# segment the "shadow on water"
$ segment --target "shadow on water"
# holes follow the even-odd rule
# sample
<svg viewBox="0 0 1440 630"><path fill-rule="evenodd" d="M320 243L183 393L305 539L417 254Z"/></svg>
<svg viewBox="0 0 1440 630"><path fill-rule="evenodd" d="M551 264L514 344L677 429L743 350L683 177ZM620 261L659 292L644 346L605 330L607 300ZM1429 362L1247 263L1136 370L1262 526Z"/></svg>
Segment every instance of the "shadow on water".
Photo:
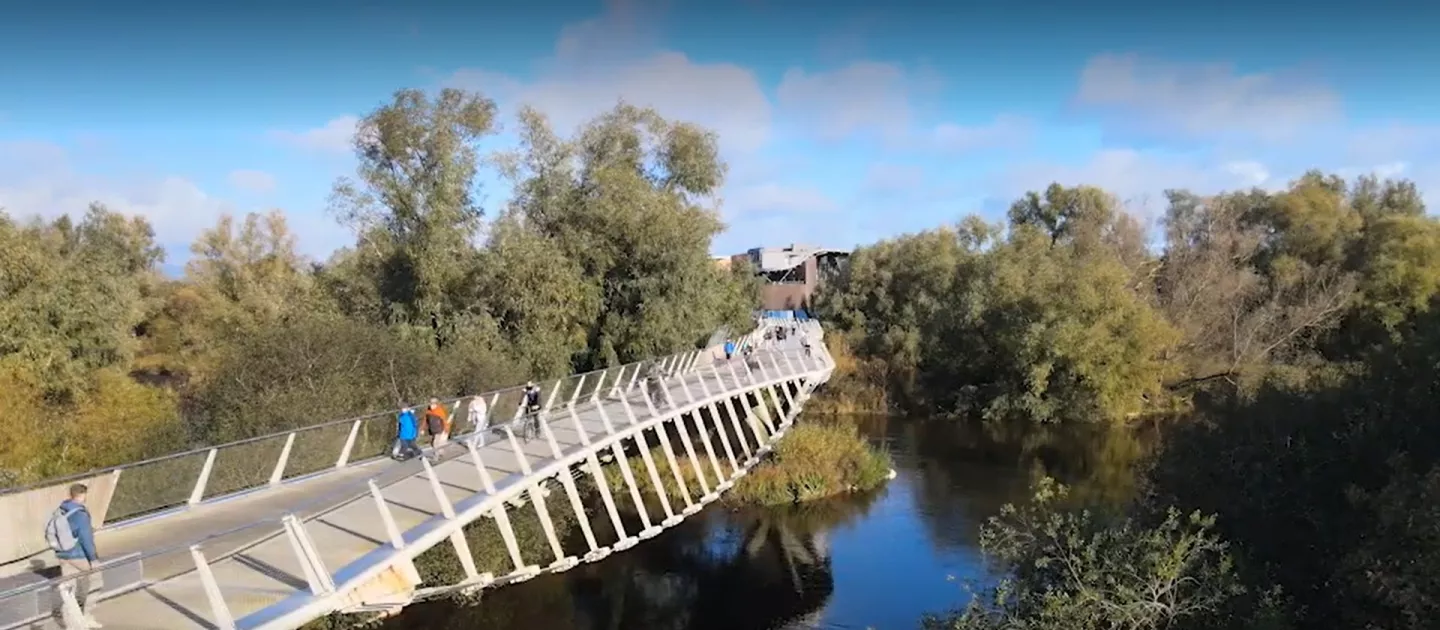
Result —
<svg viewBox="0 0 1440 630"><path fill-rule="evenodd" d="M729 511L713 506L658 537L597 563L485 593L479 604L462 605L444 601L416 605L381 626L394 630L442 629L727 630L810 628L915 628L922 615L962 605L966 596L956 582L988 578L977 545L979 527L1005 503L1026 499L1030 482L1040 475L1054 476L1087 496L1120 501L1134 491L1130 470L1149 442L1138 436L1097 429L1044 429L1008 430L939 419L900 419L857 417L863 432L890 450L899 476L880 490L792 508Z"/></svg>

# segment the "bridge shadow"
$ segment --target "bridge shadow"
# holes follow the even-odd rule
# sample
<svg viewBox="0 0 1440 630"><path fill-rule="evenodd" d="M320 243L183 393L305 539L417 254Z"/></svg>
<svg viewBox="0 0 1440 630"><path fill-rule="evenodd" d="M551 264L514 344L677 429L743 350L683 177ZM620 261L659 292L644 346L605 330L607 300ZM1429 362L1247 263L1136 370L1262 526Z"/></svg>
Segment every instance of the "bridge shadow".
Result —
<svg viewBox="0 0 1440 630"><path fill-rule="evenodd" d="M655 538L597 564L583 565L569 572L543 575L523 584L486 592L477 604L438 601L414 606L379 627L390 630L535 628L697 630L800 627L822 614L835 589L826 532L865 514L877 495L868 494L821 502L800 509L706 510Z"/></svg>

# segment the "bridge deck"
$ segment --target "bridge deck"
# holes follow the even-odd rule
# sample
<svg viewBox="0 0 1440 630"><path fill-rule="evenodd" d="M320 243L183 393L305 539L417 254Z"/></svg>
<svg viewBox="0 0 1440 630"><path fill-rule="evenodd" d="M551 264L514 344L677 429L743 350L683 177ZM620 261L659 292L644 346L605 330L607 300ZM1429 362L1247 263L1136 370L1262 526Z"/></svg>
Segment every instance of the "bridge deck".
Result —
<svg viewBox="0 0 1440 630"><path fill-rule="evenodd" d="M233 617L238 620L307 590L305 574L277 519L288 512L309 519L305 528L336 582L346 580L346 567L390 542L367 485L367 480L379 476L377 482L399 528L409 540L429 528L416 528L443 513L418 459L404 462L379 459L276 487L194 507L183 512L100 532L96 543L105 558L165 548L263 521L276 521L271 525L254 527L206 541L202 549ZM143 559L143 587L94 604L92 613L109 629L217 627L189 550L179 550ZM489 497L463 444L453 443L445 447L434 467L446 495L457 513ZM498 489L526 481L508 439L491 431L479 452ZM552 412L548 424L563 454L587 449L564 408ZM667 380L670 395L681 405L688 400L681 379L696 397L703 396L698 380L703 376L710 391L716 392L715 374L706 369ZM607 435L596 404L576 405L580 428L592 441ZM544 435L519 442L533 469L555 458ZM602 404L613 426L628 427L629 418L620 400L603 399ZM638 387L626 396L635 415L642 420L650 416ZM726 391L739 392L750 387L742 378L738 383L727 368L717 371ZM551 559L536 558L542 566ZM562 495L550 501L567 501Z"/></svg>

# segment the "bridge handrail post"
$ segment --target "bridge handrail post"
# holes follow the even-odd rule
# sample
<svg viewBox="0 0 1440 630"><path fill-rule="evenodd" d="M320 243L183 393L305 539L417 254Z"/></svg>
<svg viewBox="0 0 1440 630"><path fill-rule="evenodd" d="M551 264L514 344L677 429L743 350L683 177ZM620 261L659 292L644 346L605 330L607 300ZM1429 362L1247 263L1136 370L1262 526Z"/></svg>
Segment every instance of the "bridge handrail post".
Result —
<svg viewBox="0 0 1440 630"><path fill-rule="evenodd" d="M640 362L635 364L636 369L632 373L629 380L621 393L622 396L627 395L634 387L641 370L641 366Z"/></svg>
<svg viewBox="0 0 1440 630"><path fill-rule="evenodd" d="M725 384L723 377L720 373L718 367L711 363L709 370L716 384L716 392L720 394L726 393L730 390Z"/></svg>
<svg viewBox="0 0 1440 630"><path fill-rule="evenodd" d="M795 363L792 362L788 352L781 354L781 358L787 366L792 374L798 373Z"/></svg>
<svg viewBox="0 0 1440 630"><path fill-rule="evenodd" d="M757 359L756 363L761 379L767 382L773 379L766 369L763 361L758 359Z"/></svg>
<svg viewBox="0 0 1440 630"><path fill-rule="evenodd" d="M765 428L768 432L765 443L762 443L762 448L777 431L777 425L772 418L766 397L765 392L769 391L773 400L774 391L772 386L767 386L757 393L757 398L759 403L758 407L760 411L760 419Z"/></svg>
<svg viewBox="0 0 1440 630"><path fill-rule="evenodd" d="M563 487L589 549L593 554L599 548L596 540L588 518L585 512L583 503L579 495L569 468L567 468L558 475L558 479ZM548 423L542 423L541 427L546 439L550 446L554 459L558 460L562 458L562 451ZM572 407L569 414L577 420L578 428L578 418ZM581 429L581 435L585 436L585 432Z"/></svg>
<svg viewBox="0 0 1440 630"><path fill-rule="evenodd" d="M700 385L701 400L715 395L710 392L710 385L706 384L706 373L697 369L690 372L696 376L696 383Z"/></svg>
<svg viewBox="0 0 1440 630"><path fill-rule="evenodd" d="M278 485L281 481L296 438L296 432L292 431L287 435L285 443L273 469L269 479L269 485L273 486Z"/></svg>
<svg viewBox="0 0 1440 630"><path fill-rule="evenodd" d="M614 442L612 446L612 451L619 461L622 473L627 481L633 501L640 516L645 530L651 530L653 524L645 507L643 498L628 458L624 457L623 448L620 442ZM648 445L643 443L643 432L634 436L633 440L640 453L648 471L654 465L649 459ZM639 423L627 398L621 398L621 405L631 426ZM657 488L660 487L657 475L652 472L651 477ZM663 492L658 494L663 504L668 505L668 500ZM667 506L664 510L669 517L674 515Z"/></svg>
<svg viewBox="0 0 1440 630"><path fill-rule="evenodd" d="M735 452L732 446L728 435L722 423L720 407L718 402L712 400L709 404L712 424L715 426L716 433L723 448L723 451L730 466L731 473L724 478L732 477L740 468L735 456Z"/></svg>
<svg viewBox="0 0 1440 630"><path fill-rule="evenodd" d="M678 409L678 404L671 393L669 384L661 380L660 389L662 394L671 410Z"/></svg>
<svg viewBox="0 0 1440 630"><path fill-rule="evenodd" d="M363 420L356 419L352 424L345 443L339 456L336 461L335 468L343 468L348 463Z"/></svg>
<svg viewBox="0 0 1440 630"><path fill-rule="evenodd" d="M206 458L198 475L187 504L192 506L200 503L203 499L208 480L212 472L217 455L218 449L212 447L208 452Z"/></svg>
<svg viewBox="0 0 1440 630"><path fill-rule="evenodd" d="M376 505L391 546L397 550L403 549L405 542L387 502L373 478L366 481L369 491Z"/></svg>
<svg viewBox="0 0 1440 630"><path fill-rule="evenodd" d="M548 421L543 420L539 422L540 430L544 437L551 451L552 457L557 460L562 458L562 450L550 426Z"/></svg>
<svg viewBox="0 0 1440 630"><path fill-rule="evenodd" d="M521 468L522 475L529 476L532 472L532 468L510 425L503 425L503 430L506 435L507 440L511 446L516 458L517 462Z"/></svg>
<svg viewBox="0 0 1440 630"><path fill-rule="evenodd" d="M787 415L784 408L781 403L781 396L777 391L775 386L765 388L768 390L775 407L776 428L783 429L787 424ZM779 388L785 391L785 399L789 399L788 385L785 383L780 383ZM793 402L791 407L793 410Z"/></svg>
<svg viewBox="0 0 1440 630"><path fill-rule="evenodd" d="M504 502L499 502L491 511L492 516L495 520L504 544L516 571L521 571L526 568ZM468 451L486 492L493 495L497 492L493 479L484 463L475 439L464 440Z"/></svg>
<svg viewBox="0 0 1440 630"><path fill-rule="evenodd" d="M190 546L190 553L214 618L215 625L221 630L235 630L236 626L234 618L225 600L209 563L204 556L198 543Z"/></svg>
<svg viewBox="0 0 1440 630"><path fill-rule="evenodd" d="M421 457L421 462L429 485L441 509L443 516L447 519L454 519L456 516L453 505L445 493L437 473L427 458Z"/></svg>
<svg viewBox="0 0 1440 630"><path fill-rule="evenodd" d="M735 380L737 387L743 387L744 383L735 367L735 362L730 362L727 367L732 376ZM748 368L745 364L744 359L740 362L742 366ZM752 379L752 385L753 383L753 377ZM748 370L747 372L748 377Z"/></svg>
<svg viewBox="0 0 1440 630"><path fill-rule="evenodd" d="M660 414L652 399L649 389L648 383L642 381L638 384L646 407L652 417L658 417Z"/></svg>
<svg viewBox="0 0 1440 630"><path fill-rule="evenodd" d="M684 374L677 377L681 389L685 396L687 403L693 404L697 401L689 386Z"/></svg>
<svg viewBox="0 0 1440 630"><path fill-rule="evenodd" d="M552 408L561 386L564 381L568 379L568 377L558 379L548 395L540 413L545 413Z"/></svg>
<svg viewBox="0 0 1440 630"><path fill-rule="evenodd" d="M594 394L592 400L601 419L603 427L608 435L615 433L615 428L605 408L604 402L600 396L598 389Z"/></svg>
<svg viewBox="0 0 1440 630"><path fill-rule="evenodd" d="M748 424L748 420L743 424L740 410L744 409L743 404L737 406L734 396L725 400L725 406L729 413L731 424L736 438L744 455L744 464L746 468L754 461L755 457L743 430L744 424Z"/></svg>
<svg viewBox="0 0 1440 630"><path fill-rule="evenodd" d="M724 483L726 478L720 466L708 431L704 423L702 410L698 409L691 414L691 418L701 439L702 445L715 475L716 487ZM707 396L709 406L712 414L714 413L713 406L713 396Z"/></svg>
<svg viewBox="0 0 1440 630"><path fill-rule="evenodd" d="M286 514L282 521L292 548L300 562L312 595L319 596L327 595L336 591L333 578L325 567L306 531L302 522L293 514Z"/></svg>
<svg viewBox="0 0 1440 630"><path fill-rule="evenodd" d="M573 407L578 399L581 391L589 375L588 373L586 374L582 374L570 398L566 403L568 407ZM600 374L603 380L603 371Z"/></svg>
<svg viewBox="0 0 1440 630"><path fill-rule="evenodd" d="M795 413L798 408L796 404L795 399L791 392L790 381L781 383L780 388L785 399L789 404L789 409Z"/></svg>
<svg viewBox="0 0 1440 630"><path fill-rule="evenodd" d="M771 366L775 369L774 376L777 378L783 377L787 375L787 373L774 354L768 356Z"/></svg>

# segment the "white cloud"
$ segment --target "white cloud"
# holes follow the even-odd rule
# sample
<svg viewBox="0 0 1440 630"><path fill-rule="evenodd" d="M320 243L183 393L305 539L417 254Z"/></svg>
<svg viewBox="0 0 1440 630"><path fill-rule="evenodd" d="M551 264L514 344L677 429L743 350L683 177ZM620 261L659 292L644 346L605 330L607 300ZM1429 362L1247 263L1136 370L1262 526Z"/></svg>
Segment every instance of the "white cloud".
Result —
<svg viewBox="0 0 1440 630"><path fill-rule="evenodd" d="M807 127L827 140L840 140L857 133L872 132L889 141L901 140L910 135L913 113L910 95L915 85L902 67L892 64L869 61L861 61L831 72L810 73L794 67L785 73L776 91L779 103L796 122Z"/></svg>
<svg viewBox="0 0 1440 630"><path fill-rule="evenodd" d="M301 131L273 130L266 134L274 141L305 150L326 153L345 153L351 150L352 141L359 119L353 115L343 115L329 121L319 127Z"/></svg>
<svg viewBox="0 0 1440 630"><path fill-rule="evenodd" d="M545 113L559 132L566 133L616 105L621 100L640 107L651 107L667 118L699 124L719 134L722 151L732 155L754 152L769 140L771 128L771 106L752 70L730 63L700 63L682 53L658 49L653 16L664 8L630 0L611 0L598 18L567 25L560 33L552 56L539 62L533 79L527 80L478 68L457 70L444 82L448 85L477 90L497 100L504 110L528 104Z"/></svg>
<svg viewBox="0 0 1440 630"><path fill-rule="evenodd" d="M727 195L723 208L727 217L750 217L772 215L810 214L831 212L837 209L835 201L817 188L806 186L791 186L775 183L767 183L753 186L742 187Z"/></svg>
<svg viewBox="0 0 1440 630"><path fill-rule="evenodd" d="M1432 158L1440 158L1440 125L1431 124L1390 123L1366 127L1350 132L1345 145L1351 160L1358 162L1381 162L1394 159L1398 156L1424 156Z"/></svg>
<svg viewBox="0 0 1440 630"><path fill-rule="evenodd" d="M1040 190L1052 183L1070 186L1085 184L1099 187L1116 195L1131 212L1142 218L1155 218L1165 207L1163 191L1167 189L1187 189L1201 194L1259 186L1269 188L1285 184L1286 180L1274 176L1269 167L1255 160L1241 160L1216 163L1185 156L1125 149L1110 149L1097 152L1081 164L1064 164L1049 162L1035 162L1016 165L1005 170L992 193L1003 198L1015 198L1029 190Z"/></svg>
<svg viewBox="0 0 1440 630"><path fill-rule="evenodd" d="M1134 54L1101 54L1090 59L1082 71L1076 103L1113 115L1117 126L1156 134L1208 139L1220 134L1239 133L1267 140L1291 140L1300 131L1337 121L1342 113L1339 95L1321 83L1301 76L1266 73L1241 74L1229 63L1184 63L1142 58Z"/></svg>
<svg viewBox="0 0 1440 630"><path fill-rule="evenodd" d="M939 124L933 131L935 145L942 150L962 152L980 149L1016 146L1028 141L1035 134L1035 124L1030 120L1022 117L1001 114L988 124L975 126L967 126L950 123Z"/></svg>
<svg viewBox="0 0 1440 630"><path fill-rule="evenodd" d="M1220 167L1224 172L1234 176L1246 186L1260 186L1271 180L1271 173L1265 165L1257 161L1251 160L1241 160L1225 163Z"/></svg>
<svg viewBox="0 0 1440 630"><path fill-rule="evenodd" d="M213 225L221 213L234 212L234 207L226 201L210 195L188 179L173 175L149 176L103 177L75 171L64 148L42 143L0 144L0 156L11 156L17 164L24 162L24 168L9 168L8 160L0 162L0 206L14 217L35 216L51 219L68 214L78 219L92 202L101 202L114 211L147 218L155 229L157 241L173 251L183 251L201 230Z"/></svg>
<svg viewBox="0 0 1440 630"><path fill-rule="evenodd" d="M623 100L634 105L653 108L667 118L699 124L718 133L722 149L731 154L752 152L765 144L769 138L771 119L770 106L753 72L730 63L695 63L682 53L661 52L628 65L608 68L592 74L566 72L543 76L532 82L524 82L505 75L481 70L460 70L450 77L447 84L478 90L497 99L507 110L521 104L531 105L546 114L559 132L567 133Z"/></svg>
<svg viewBox="0 0 1440 630"><path fill-rule="evenodd" d="M276 181L274 177L268 173L256 170L241 169L231 171L227 178L231 186L244 191L259 194L263 194L271 192L275 189Z"/></svg>

